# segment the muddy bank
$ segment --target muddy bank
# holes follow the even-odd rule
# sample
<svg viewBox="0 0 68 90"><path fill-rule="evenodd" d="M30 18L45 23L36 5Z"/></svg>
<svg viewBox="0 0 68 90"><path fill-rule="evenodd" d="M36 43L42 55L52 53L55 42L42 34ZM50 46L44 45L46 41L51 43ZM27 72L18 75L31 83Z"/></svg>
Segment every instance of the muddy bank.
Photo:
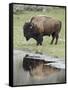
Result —
<svg viewBox="0 0 68 90"><path fill-rule="evenodd" d="M62 58L51 57L51 56L37 54L33 53L29 53L19 50L14 50L13 55L14 53L13 58L13 73L14 71L13 77L13 81L14 85L19 85L34 84L41 84L56 83L61 83L65 82L65 60ZM30 72L29 71L25 71L22 66L23 60L23 59L27 53L28 54L31 56L39 56L37 57L38 59L40 55L41 59L47 60L50 61L48 60L55 61L57 62L55 63L49 63L49 67L48 65L44 65L44 66L41 64L39 65ZM52 68L53 67L55 68Z"/></svg>

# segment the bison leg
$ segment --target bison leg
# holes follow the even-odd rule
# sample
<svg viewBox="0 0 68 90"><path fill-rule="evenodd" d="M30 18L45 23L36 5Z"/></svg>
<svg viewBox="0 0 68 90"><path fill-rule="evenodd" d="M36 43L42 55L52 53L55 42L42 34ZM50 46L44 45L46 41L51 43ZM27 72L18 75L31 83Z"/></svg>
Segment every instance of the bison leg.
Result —
<svg viewBox="0 0 68 90"><path fill-rule="evenodd" d="M52 39L50 44L53 44L55 38L55 34L53 32L52 37Z"/></svg>
<svg viewBox="0 0 68 90"><path fill-rule="evenodd" d="M40 34L37 38L37 45L42 45L43 39L43 38Z"/></svg>
<svg viewBox="0 0 68 90"><path fill-rule="evenodd" d="M42 45L42 42L38 42L37 40L37 45Z"/></svg>
<svg viewBox="0 0 68 90"><path fill-rule="evenodd" d="M39 45L38 41L37 43L37 47Z"/></svg>
<svg viewBox="0 0 68 90"><path fill-rule="evenodd" d="M56 34L56 40L55 44L57 44L59 36L60 35Z"/></svg>

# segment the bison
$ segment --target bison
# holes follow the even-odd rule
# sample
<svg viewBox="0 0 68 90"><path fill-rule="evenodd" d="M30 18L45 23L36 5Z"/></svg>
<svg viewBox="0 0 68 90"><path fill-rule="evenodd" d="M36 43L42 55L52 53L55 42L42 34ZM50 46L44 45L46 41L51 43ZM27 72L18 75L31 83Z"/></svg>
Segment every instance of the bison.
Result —
<svg viewBox="0 0 68 90"><path fill-rule="evenodd" d="M61 29L61 21L51 17L43 16L34 16L36 17L32 17L30 21L25 23L23 27L24 37L25 37L27 41L31 38L35 39L37 41L37 45L42 45L43 40L43 36L48 36L52 35L52 36L51 44L53 44L55 38L56 39L55 44L57 44L59 36L59 33Z"/></svg>
<svg viewBox="0 0 68 90"><path fill-rule="evenodd" d="M23 59L23 64L22 64L24 71L30 71L31 73L31 69L32 70L38 66L42 64L43 66L48 64L51 63L56 63L53 61L49 61L39 58L41 57L37 58L37 56L29 56L27 53Z"/></svg>

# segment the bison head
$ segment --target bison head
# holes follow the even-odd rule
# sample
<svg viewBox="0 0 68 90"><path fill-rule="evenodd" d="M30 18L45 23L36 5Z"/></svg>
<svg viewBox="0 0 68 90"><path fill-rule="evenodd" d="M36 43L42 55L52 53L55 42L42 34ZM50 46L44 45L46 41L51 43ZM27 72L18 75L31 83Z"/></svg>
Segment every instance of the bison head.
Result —
<svg viewBox="0 0 68 90"><path fill-rule="evenodd" d="M33 38L37 41L37 45L40 45L38 44L42 45L43 38L41 34L37 31L37 26L35 24L28 22L24 24L23 29L24 37L25 37L27 41L31 38Z"/></svg>
<svg viewBox="0 0 68 90"><path fill-rule="evenodd" d="M24 37L25 37L27 41L32 37L34 32L35 32L34 28L34 24L29 22L25 23L23 27Z"/></svg>

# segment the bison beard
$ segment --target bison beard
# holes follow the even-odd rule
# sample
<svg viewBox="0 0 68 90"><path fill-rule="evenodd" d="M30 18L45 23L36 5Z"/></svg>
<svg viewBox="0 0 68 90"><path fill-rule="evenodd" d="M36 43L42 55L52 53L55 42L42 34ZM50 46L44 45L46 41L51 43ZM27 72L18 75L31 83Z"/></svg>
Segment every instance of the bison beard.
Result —
<svg viewBox="0 0 68 90"><path fill-rule="evenodd" d="M54 39L56 39L55 44L57 44L59 36L59 34L61 27L61 21L55 19L51 17L41 16L34 16L36 17L32 17L30 21L30 22L25 23L23 29L25 30L23 30L25 38L27 39L25 40L29 40L31 38L35 39L37 41L37 45L42 45L43 40L43 36L48 36L52 35L51 45L52 43L53 45Z"/></svg>

